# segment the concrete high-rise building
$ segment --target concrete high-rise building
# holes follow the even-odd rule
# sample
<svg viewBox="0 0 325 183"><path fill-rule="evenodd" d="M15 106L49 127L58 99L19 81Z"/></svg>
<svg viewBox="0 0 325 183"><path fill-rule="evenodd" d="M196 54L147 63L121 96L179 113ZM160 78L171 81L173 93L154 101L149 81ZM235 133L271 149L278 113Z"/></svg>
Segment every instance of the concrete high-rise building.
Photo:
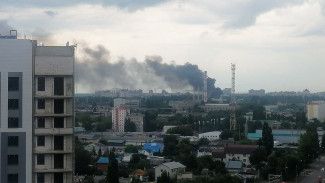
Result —
<svg viewBox="0 0 325 183"><path fill-rule="evenodd" d="M115 131L120 132L124 132L125 122L127 115L131 114L130 113L130 108L126 107L114 107L112 111L112 129Z"/></svg>
<svg viewBox="0 0 325 183"><path fill-rule="evenodd" d="M74 134L73 130L74 124L74 47L68 46L38 46L36 41L24 39L17 39L17 34L7 36L0 36L0 143L0 182L25 183L69 183L73 182L74 166Z"/></svg>
<svg viewBox="0 0 325 183"><path fill-rule="evenodd" d="M320 120L318 121L324 122L325 120L325 101L314 101L307 104L307 119L310 120L315 119L313 118Z"/></svg>

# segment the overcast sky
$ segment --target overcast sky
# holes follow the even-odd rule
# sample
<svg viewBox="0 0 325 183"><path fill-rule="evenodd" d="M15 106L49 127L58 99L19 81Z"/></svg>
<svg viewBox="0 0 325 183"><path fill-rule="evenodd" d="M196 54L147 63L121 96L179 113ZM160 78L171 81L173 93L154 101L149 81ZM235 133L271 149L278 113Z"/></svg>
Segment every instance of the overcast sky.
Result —
<svg viewBox="0 0 325 183"><path fill-rule="evenodd" d="M0 33L4 34L7 29L13 28L18 30L19 36L35 39L48 45L64 45L67 41L78 44L77 57L83 57L82 47L96 48L99 44L109 50L111 63L122 58L129 60L134 59L144 61L146 56L161 56L165 63L183 64L187 62L198 65L201 70L206 70L209 76L216 79L216 85L222 89L230 87L231 77L230 63L235 63L237 67L236 74L236 92L246 92L250 89L264 89L268 92L275 91L301 91L306 88L313 92L325 91L325 0L196 0L140 0L82 1L50 0L46 1L2 0L0 8ZM79 87L79 92L93 91L91 89ZM108 89L115 86L107 86Z"/></svg>

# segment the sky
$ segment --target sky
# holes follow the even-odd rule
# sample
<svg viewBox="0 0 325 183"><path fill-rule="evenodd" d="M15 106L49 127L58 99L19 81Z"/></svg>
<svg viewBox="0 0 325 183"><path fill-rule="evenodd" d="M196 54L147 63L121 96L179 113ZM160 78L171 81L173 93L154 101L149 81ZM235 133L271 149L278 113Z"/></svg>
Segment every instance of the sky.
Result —
<svg viewBox="0 0 325 183"><path fill-rule="evenodd" d="M182 65L186 63L196 64L201 71L207 71L208 76L216 80L215 85L222 89L231 87L231 63L236 63L236 92L246 92L250 89L264 89L268 92L277 91L301 91L307 88L312 92L318 92L325 91L325 0L319 0L229 0L225 1L217 0L108 0L104 1L98 0L89 1L81 0L77 1L55 0L42 1L32 0L28 1L22 0L2 0L0 8L0 34L6 34L8 29L17 29L20 38L36 39L46 45L65 45L68 40L70 44L77 44L76 55L78 63L95 64L94 59L86 59L90 50L94 51L103 49L107 57L103 62L118 63L145 62L148 57L156 57L160 58L159 62L174 65ZM77 80L77 92L91 92L95 90L121 87L118 82L109 82L96 88L87 85ZM144 87L142 82L137 87ZM129 70L136 73L135 68Z"/></svg>

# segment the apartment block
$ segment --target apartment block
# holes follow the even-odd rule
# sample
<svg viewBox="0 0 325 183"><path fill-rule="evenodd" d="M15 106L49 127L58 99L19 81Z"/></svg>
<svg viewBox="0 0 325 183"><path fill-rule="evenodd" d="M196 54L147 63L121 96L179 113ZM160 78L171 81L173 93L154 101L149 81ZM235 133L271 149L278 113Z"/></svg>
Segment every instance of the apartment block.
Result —
<svg viewBox="0 0 325 183"><path fill-rule="evenodd" d="M124 107L114 107L112 111L112 129L115 131L120 132L124 132L126 116L130 114L130 108Z"/></svg>
<svg viewBox="0 0 325 183"><path fill-rule="evenodd" d="M0 36L0 113L0 158L0 182L17 183L69 183L73 182L74 168L74 133L73 129L74 123L74 47L68 46L37 46L37 42L33 40L19 39L15 36Z"/></svg>
<svg viewBox="0 0 325 183"><path fill-rule="evenodd" d="M325 122L325 101L312 101L314 102L309 102L307 105L307 118L308 120L317 119L322 122Z"/></svg>
<svg viewBox="0 0 325 183"><path fill-rule="evenodd" d="M143 125L144 115L140 113L132 113L128 115L127 118L128 119L133 123L134 123L136 127L136 131L139 132L143 132Z"/></svg>

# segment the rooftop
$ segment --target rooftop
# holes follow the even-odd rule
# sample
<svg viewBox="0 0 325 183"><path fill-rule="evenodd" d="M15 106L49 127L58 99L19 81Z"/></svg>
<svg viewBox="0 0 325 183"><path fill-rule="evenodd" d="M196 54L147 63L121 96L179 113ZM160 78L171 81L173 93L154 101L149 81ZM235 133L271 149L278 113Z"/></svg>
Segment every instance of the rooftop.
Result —
<svg viewBox="0 0 325 183"><path fill-rule="evenodd" d="M187 167L182 164L178 162L173 162L175 161L171 162L161 164L171 169L182 168L183 168Z"/></svg>

